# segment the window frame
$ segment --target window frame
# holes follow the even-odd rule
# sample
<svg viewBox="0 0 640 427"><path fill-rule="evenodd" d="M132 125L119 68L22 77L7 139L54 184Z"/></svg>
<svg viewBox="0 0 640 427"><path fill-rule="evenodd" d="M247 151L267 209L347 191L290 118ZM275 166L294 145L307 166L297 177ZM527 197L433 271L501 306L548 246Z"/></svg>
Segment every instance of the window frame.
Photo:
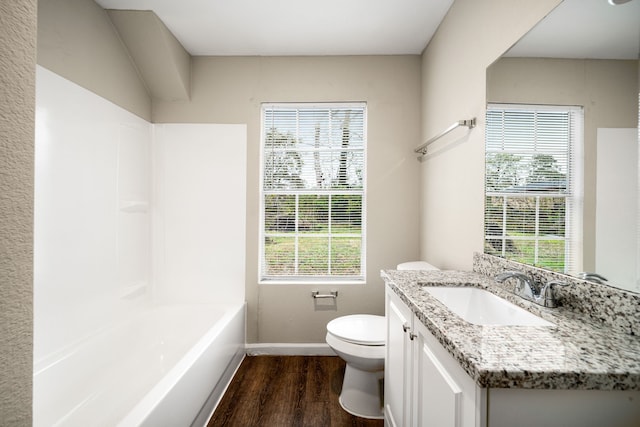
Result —
<svg viewBox="0 0 640 427"><path fill-rule="evenodd" d="M534 243L534 265L540 266L538 255L538 242L557 240L564 241L564 268L562 272L568 274L575 274L582 269L583 202L584 194L584 110L583 106L562 105L489 103L486 110L488 123L490 111L554 112L567 112L570 116L570 122L569 127L571 135L567 152L567 171L566 190L559 190L554 192L547 190L533 191L526 189L520 192L516 191L488 191L487 185L488 181L486 161L490 152L499 152L488 148L489 136L485 136L484 220L483 246L485 254L488 240L500 240L502 248L499 256L509 259L514 259L505 255L506 241L528 241ZM535 198L535 236L529 237L507 236L506 225L508 218L506 211L507 198ZM539 235L540 224L539 213L540 198L550 199L555 198L564 198L565 219L564 217L565 236L561 238ZM502 234L498 236L487 232L487 197L503 197L502 224ZM551 154L547 151L503 150L507 154L532 154ZM489 127L487 123L487 135Z"/></svg>
<svg viewBox="0 0 640 427"><path fill-rule="evenodd" d="M366 216L367 172L367 145L368 140L367 131L367 115L368 111L366 102L266 102L261 104L260 113L260 165L259 169L260 181L259 221L258 264L258 284L281 285L299 284L320 285L341 285L364 284L366 280ZM295 196L296 204L300 196L309 195L330 195L357 194L361 196L360 253L360 274L352 276L342 275L319 275L315 276L307 275L265 275L265 235L268 234L265 229L266 222L265 197L269 192L265 190L265 166L267 126L265 124L265 112L269 109L273 110L279 108L290 110L333 109L344 109L353 108L362 109L363 113L362 181L362 190L326 189L306 189L277 191L278 194L289 194ZM332 234L330 233L325 236L350 237L349 233ZM295 235L297 239L300 235L296 225ZM306 234L305 237L314 237L314 234ZM361 149L350 149L346 151L358 151ZM296 224L298 224L298 218L296 214ZM345 150L333 149L339 152ZM296 266L298 261L296 256Z"/></svg>

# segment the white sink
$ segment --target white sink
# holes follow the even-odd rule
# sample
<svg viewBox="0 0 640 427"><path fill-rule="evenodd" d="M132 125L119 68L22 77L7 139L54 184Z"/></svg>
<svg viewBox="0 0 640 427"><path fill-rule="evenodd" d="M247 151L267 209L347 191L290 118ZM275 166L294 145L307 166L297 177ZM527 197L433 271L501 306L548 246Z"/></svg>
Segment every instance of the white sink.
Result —
<svg viewBox="0 0 640 427"><path fill-rule="evenodd" d="M497 296L486 290L472 287L441 287L425 286L423 289L432 295L453 312L469 323L481 325L526 326L554 326L554 324L543 319L516 305Z"/></svg>

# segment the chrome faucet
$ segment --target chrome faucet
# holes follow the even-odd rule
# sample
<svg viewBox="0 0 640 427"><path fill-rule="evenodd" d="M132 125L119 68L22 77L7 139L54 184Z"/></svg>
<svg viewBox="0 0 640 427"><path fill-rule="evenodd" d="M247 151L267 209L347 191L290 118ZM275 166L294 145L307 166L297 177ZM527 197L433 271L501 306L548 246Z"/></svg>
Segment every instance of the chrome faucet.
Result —
<svg viewBox="0 0 640 427"><path fill-rule="evenodd" d="M506 271L506 272L496 275L494 279L498 282L502 283L503 282L510 278L514 278L518 279L514 291L515 294L529 300L533 300L534 296L540 293L533 277L522 272L514 271Z"/></svg>
<svg viewBox="0 0 640 427"><path fill-rule="evenodd" d="M555 292L556 286L565 286L569 285L565 282L557 281L550 281L542 287L540 293L540 297L542 301L542 305L545 307L554 308L558 306L558 301Z"/></svg>
<svg viewBox="0 0 640 427"><path fill-rule="evenodd" d="M525 299L546 307L557 307L557 301L554 289L557 286L567 284L563 282L551 281L542 286L538 285L533 277L525 273L516 271L508 271L494 276L494 280L501 283L511 278L515 278L518 280L516 284L513 293Z"/></svg>

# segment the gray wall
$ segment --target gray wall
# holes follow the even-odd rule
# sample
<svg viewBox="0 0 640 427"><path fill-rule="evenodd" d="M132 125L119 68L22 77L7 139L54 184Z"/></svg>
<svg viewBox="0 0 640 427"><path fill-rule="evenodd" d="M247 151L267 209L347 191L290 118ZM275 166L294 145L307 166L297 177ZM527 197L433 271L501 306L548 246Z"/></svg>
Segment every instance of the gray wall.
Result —
<svg viewBox="0 0 640 427"><path fill-rule="evenodd" d="M92 0L38 0L38 64L147 120L151 118L151 100L147 89L116 30L103 9Z"/></svg>
<svg viewBox="0 0 640 427"><path fill-rule="evenodd" d="M33 305L33 184L36 38L36 0L15 0L8 2L0 2L0 196L0 367L0 426L27 426L31 424L33 333L32 309Z"/></svg>
<svg viewBox="0 0 640 427"><path fill-rule="evenodd" d="M176 103L154 102L153 121L158 122L247 123L247 269L246 296L248 303L248 341L263 343L285 343L324 342L326 321L338 316L357 312L383 314L383 284L379 276L380 269L394 267L398 262L417 258L419 244L418 165L412 150L419 142L420 56L356 57L195 57L192 62L192 94L190 102ZM299 285L258 285L258 272L260 113L261 102L290 102L319 101L366 101L368 109L367 204L367 281L364 285L321 286ZM337 310L315 310L310 291L339 289Z"/></svg>
<svg viewBox="0 0 640 427"><path fill-rule="evenodd" d="M486 102L486 69L492 63L562 0L456 0L422 56L422 137L425 141L458 120L477 117L478 126L469 132L459 129L440 141L435 148L441 150L426 158L421 168L421 256L441 268L470 270L472 266L472 253L483 251L484 189L484 142Z"/></svg>

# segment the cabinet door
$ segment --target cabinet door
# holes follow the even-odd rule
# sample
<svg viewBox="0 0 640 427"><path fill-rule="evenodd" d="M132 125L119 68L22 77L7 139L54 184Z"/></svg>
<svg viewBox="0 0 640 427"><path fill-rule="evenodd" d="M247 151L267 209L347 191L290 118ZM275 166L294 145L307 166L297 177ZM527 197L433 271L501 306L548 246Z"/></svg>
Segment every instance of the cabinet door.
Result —
<svg viewBox="0 0 640 427"><path fill-rule="evenodd" d="M416 337L413 341L414 350L413 373L414 383L413 390L414 408L412 412L412 426L447 427L486 427L486 393L476 385L472 379L419 320L415 318L413 331Z"/></svg>
<svg viewBox="0 0 640 427"><path fill-rule="evenodd" d="M390 426L399 427L409 426L411 394L411 356L411 342L409 337L412 315L408 307L387 287L386 295L387 340L386 345L385 376L384 389L385 411L386 424Z"/></svg>
<svg viewBox="0 0 640 427"><path fill-rule="evenodd" d="M462 390L428 346L422 328L416 328L414 371L415 384L413 389L415 405L413 412L413 426L454 427L461 427L461 408Z"/></svg>

